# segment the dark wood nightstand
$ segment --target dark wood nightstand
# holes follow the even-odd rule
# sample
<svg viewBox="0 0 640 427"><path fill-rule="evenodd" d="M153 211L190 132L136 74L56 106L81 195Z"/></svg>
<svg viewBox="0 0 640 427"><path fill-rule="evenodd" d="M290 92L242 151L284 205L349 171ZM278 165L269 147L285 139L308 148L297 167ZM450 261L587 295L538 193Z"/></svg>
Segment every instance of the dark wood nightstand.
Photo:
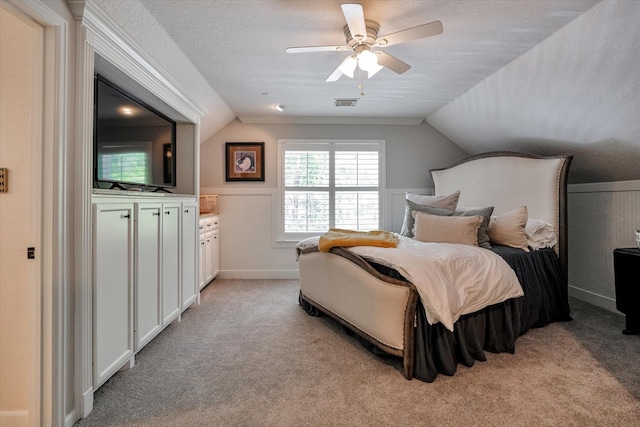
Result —
<svg viewBox="0 0 640 427"><path fill-rule="evenodd" d="M615 292L616 290L616 308L626 315L626 327L622 332L623 334L630 335L640 334L640 248L620 248L614 250Z"/></svg>

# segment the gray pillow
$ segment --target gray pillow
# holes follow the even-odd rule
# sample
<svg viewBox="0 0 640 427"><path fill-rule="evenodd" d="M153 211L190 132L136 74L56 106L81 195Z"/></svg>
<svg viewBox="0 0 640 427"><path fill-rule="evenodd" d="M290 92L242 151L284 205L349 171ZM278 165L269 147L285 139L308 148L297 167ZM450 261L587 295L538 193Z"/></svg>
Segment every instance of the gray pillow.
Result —
<svg viewBox="0 0 640 427"><path fill-rule="evenodd" d="M434 215L445 216L451 216L455 213L449 210L431 207L432 206L420 205L412 202L406 199L405 215L403 225L400 234L407 237L414 237L413 231L415 220L411 214L413 210L424 212Z"/></svg>
<svg viewBox="0 0 640 427"><path fill-rule="evenodd" d="M410 192L406 192L406 200L408 200L419 205L432 207L454 211L457 207L458 201L460 194L460 190L455 192L448 195L433 196L435 195L423 195L415 194Z"/></svg>
<svg viewBox="0 0 640 427"><path fill-rule="evenodd" d="M489 235L488 232L491 215L493 212L494 208L492 205L491 207L479 208L459 208L454 212L453 216L471 216L480 215L484 218L478 230L477 234L478 246L489 249L491 248Z"/></svg>

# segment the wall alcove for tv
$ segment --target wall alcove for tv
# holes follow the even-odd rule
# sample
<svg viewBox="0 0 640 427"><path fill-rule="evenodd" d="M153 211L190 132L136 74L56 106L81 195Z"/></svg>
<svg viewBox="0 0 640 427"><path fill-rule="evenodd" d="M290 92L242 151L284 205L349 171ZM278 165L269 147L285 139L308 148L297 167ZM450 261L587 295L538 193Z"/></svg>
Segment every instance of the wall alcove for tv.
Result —
<svg viewBox="0 0 640 427"><path fill-rule="evenodd" d="M97 164L104 152L97 147L95 138L93 148L93 188L98 189L109 189L113 187L121 189L137 188L144 191L167 190L173 194L196 195L195 158L195 124L188 119L100 55L96 54L94 64L94 78L100 86L100 97L94 92L94 108L99 108L99 102L104 104L106 96L120 95L124 98L129 98L140 107L154 113L159 117L175 123L175 141L170 134L157 139L148 137L149 132L141 128L112 132L118 137L111 137L112 151L123 145L148 144L148 161L155 164L156 171L148 170L147 179L139 177L129 178L108 178ZM97 122L94 114L94 139L97 132L109 135L103 123ZM152 149L152 145L160 145L159 149ZM108 91L109 87L116 90ZM141 136L142 131L145 135Z"/></svg>

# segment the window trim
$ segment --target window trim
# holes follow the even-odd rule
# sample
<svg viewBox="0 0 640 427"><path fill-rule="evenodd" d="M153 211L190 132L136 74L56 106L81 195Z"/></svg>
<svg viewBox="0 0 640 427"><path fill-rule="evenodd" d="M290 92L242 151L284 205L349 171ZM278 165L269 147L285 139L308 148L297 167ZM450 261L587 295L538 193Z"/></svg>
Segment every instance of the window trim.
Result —
<svg viewBox="0 0 640 427"><path fill-rule="evenodd" d="M379 154L379 183L378 187L379 195L379 227L383 228L386 221L386 141L382 139L278 139L277 171L277 189L273 206L273 235L275 238L275 246L291 246L304 238L318 235L320 233L315 232L305 233L285 233L284 228L284 175L283 171L285 148L288 145L298 144L311 148L314 146L319 147L329 144L337 144L354 146L361 145L375 145ZM357 147L347 147L346 151L350 150L357 151ZM357 187L353 188L362 190L363 188ZM333 182L329 185L333 189ZM330 173L335 173L332 169ZM331 161L332 166L335 162ZM333 211L331 215L333 218Z"/></svg>

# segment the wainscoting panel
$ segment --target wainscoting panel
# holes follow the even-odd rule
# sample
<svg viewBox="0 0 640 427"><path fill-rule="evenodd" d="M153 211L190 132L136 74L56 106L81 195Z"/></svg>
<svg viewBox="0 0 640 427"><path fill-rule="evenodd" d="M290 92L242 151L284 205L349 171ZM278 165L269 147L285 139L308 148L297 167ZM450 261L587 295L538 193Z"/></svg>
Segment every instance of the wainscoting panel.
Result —
<svg viewBox="0 0 640 427"><path fill-rule="evenodd" d="M635 230L640 229L640 180L620 182L572 185L568 186L568 212L569 242L568 251L570 295L615 312L615 292L613 258L613 249L635 246Z"/></svg>

